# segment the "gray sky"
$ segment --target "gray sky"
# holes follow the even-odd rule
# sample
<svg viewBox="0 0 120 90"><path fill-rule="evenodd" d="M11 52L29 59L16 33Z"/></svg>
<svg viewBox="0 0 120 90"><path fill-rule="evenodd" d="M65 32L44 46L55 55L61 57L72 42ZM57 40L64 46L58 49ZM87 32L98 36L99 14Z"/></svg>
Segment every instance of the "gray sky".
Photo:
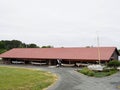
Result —
<svg viewBox="0 0 120 90"><path fill-rule="evenodd" d="M96 32L98 32L100 41L100 46L115 46L119 48L120 48L120 0L0 0L0 40L11 40L16 39L26 43L35 43L40 46L47 45L52 45L56 47L67 47L96 46L97 44L96 38L97 36Z"/></svg>

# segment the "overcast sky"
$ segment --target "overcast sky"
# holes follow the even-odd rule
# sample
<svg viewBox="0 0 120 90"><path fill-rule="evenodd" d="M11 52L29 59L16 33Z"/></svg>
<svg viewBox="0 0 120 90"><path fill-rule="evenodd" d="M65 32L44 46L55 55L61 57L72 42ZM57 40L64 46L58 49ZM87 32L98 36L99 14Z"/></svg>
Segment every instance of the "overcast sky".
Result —
<svg viewBox="0 0 120 90"><path fill-rule="evenodd" d="M100 46L115 46L119 48L120 48L120 0L0 0L0 40L11 40L16 39L26 43L35 43L40 46L47 45L52 45L56 47L78 47L93 46L97 46L97 42L96 37L97 39L97 33L98 33L100 41Z"/></svg>

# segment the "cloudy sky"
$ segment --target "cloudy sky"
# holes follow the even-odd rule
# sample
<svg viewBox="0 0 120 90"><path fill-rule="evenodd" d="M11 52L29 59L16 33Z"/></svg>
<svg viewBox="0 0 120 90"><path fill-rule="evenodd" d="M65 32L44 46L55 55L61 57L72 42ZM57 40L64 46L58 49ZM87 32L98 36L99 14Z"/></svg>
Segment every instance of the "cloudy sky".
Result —
<svg viewBox="0 0 120 90"><path fill-rule="evenodd" d="M100 41L100 46L115 46L119 48L120 48L120 0L0 0L0 40L11 40L16 39L26 43L35 43L40 46L47 45L52 45L56 47L76 47L93 46L97 46L97 41L96 39L98 34Z"/></svg>

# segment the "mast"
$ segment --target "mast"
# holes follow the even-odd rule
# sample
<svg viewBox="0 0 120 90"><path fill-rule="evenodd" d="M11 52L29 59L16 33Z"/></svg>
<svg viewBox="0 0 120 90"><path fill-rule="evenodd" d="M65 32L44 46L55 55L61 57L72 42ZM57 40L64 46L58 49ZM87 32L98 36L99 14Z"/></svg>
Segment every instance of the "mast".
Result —
<svg viewBox="0 0 120 90"><path fill-rule="evenodd" d="M101 64L101 58L100 55L101 57L100 52L100 47L99 40L99 36L97 34L97 39L98 51L98 56L99 64Z"/></svg>

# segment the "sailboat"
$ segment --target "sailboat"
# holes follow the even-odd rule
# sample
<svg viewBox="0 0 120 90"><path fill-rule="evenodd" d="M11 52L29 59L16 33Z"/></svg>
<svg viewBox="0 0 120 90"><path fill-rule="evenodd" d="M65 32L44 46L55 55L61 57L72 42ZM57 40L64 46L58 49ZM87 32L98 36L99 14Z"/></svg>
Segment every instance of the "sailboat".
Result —
<svg viewBox="0 0 120 90"><path fill-rule="evenodd" d="M98 55L98 59L99 61L98 62L100 63L92 65L88 65L88 68L91 70L99 71L103 71L104 66L101 65L101 59L100 54L101 56L99 45L99 37L97 35L97 40L98 48L97 46Z"/></svg>

